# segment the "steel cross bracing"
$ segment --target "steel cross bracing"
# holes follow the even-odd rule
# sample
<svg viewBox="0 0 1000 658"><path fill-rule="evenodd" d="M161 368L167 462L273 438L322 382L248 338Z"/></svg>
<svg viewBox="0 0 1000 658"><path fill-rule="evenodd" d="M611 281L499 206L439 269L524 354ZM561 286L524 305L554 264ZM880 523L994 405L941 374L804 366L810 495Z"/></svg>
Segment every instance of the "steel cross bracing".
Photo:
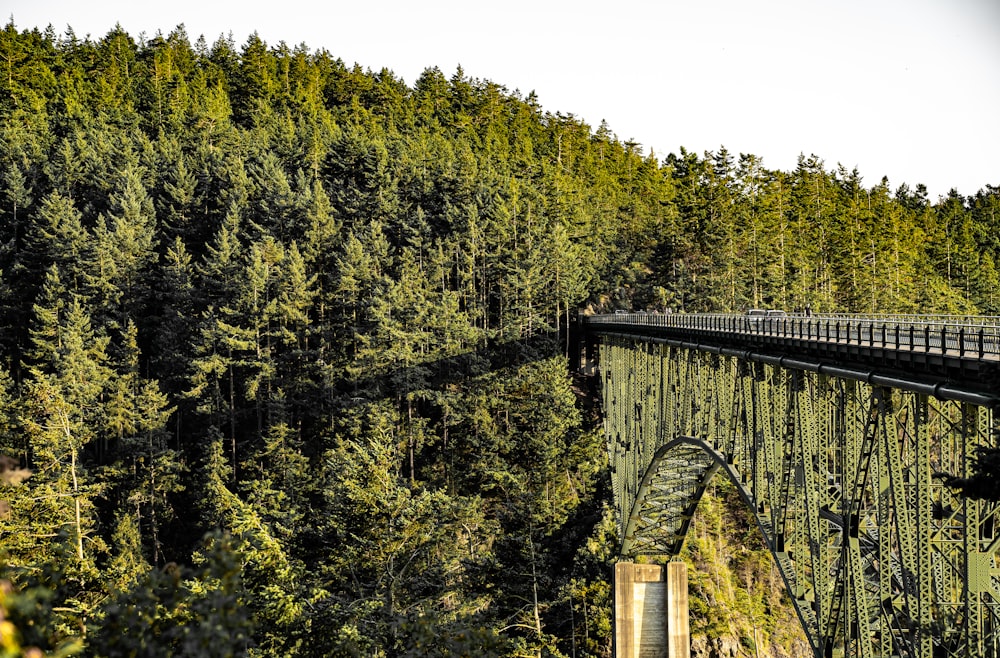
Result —
<svg viewBox="0 0 1000 658"><path fill-rule="evenodd" d="M678 555L700 498L714 475L721 471L730 478L753 513L786 584L816 656L1000 658L1000 515L997 504L965 499L943 485L938 473L967 476L977 446L995 446L1000 427L993 405L941 399L923 392L788 367L775 363L616 334L600 336L599 358L614 495L623 539L621 555Z"/></svg>

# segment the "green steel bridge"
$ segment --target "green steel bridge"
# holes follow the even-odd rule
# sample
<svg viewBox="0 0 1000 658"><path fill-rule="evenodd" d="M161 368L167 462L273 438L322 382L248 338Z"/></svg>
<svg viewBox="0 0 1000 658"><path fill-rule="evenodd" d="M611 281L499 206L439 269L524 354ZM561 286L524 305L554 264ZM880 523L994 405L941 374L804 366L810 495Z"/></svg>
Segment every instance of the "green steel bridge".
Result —
<svg viewBox="0 0 1000 658"><path fill-rule="evenodd" d="M722 315L620 314L585 317L589 355L598 362L622 556L678 556L701 496L717 472L728 476L755 517L817 657L1000 658L1000 504L967 498L944 484L945 477L969 477L979 447L997 447L1000 424L1000 318L850 315L763 317Z"/></svg>

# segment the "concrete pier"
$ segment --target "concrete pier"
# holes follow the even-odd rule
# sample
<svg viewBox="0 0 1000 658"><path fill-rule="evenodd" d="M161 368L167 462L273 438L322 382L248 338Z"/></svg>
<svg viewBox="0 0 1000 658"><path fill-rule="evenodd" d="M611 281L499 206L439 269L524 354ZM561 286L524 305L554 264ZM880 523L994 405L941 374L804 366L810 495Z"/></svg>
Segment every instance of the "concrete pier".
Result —
<svg viewBox="0 0 1000 658"><path fill-rule="evenodd" d="M616 564L614 581L615 603L614 658L690 658L690 645L686 564L682 562L670 562L665 566L622 562Z"/></svg>

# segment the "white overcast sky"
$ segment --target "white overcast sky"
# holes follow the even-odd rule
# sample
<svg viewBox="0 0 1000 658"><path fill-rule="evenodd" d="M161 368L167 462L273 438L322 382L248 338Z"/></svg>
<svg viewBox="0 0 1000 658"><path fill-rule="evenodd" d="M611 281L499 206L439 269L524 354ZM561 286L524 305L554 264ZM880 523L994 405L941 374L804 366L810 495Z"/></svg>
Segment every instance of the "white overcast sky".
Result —
<svg viewBox="0 0 1000 658"><path fill-rule="evenodd" d="M793 170L799 154L820 156L829 171L839 164L859 170L867 187L887 176L892 190L902 183L927 185L932 200L954 188L968 196L989 184L1000 185L1000 0L512 0L480 2L473 0L304 0L221 2L210 0L3 0L0 4L19 30L52 25L60 35L70 25L79 37L102 38L117 22L135 38L169 32L183 23L192 42L201 34L210 42L230 33L239 48L254 30L270 45L302 43L373 71L386 67L411 85L425 68L437 65L449 78L460 64L468 77L490 80L523 93L535 91L543 110L575 115L596 129L604 119L620 140L633 139L662 157L683 147L698 154L724 146L732 153L754 153L771 169Z"/></svg>

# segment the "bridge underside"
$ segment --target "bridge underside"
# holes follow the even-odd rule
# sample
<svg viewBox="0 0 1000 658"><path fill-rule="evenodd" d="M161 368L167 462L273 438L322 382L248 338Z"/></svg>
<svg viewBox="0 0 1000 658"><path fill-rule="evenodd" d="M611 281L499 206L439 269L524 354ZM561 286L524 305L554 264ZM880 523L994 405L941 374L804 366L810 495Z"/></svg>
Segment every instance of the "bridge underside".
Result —
<svg viewBox="0 0 1000 658"><path fill-rule="evenodd" d="M624 555L678 555L702 492L719 470L733 480L758 521L817 656L1000 657L1000 512L996 504L964 499L942 484L940 473L967 477L978 446L995 446L1000 426L992 408L959 401L944 401L925 394L659 343L605 335L599 349L608 442Z"/></svg>

